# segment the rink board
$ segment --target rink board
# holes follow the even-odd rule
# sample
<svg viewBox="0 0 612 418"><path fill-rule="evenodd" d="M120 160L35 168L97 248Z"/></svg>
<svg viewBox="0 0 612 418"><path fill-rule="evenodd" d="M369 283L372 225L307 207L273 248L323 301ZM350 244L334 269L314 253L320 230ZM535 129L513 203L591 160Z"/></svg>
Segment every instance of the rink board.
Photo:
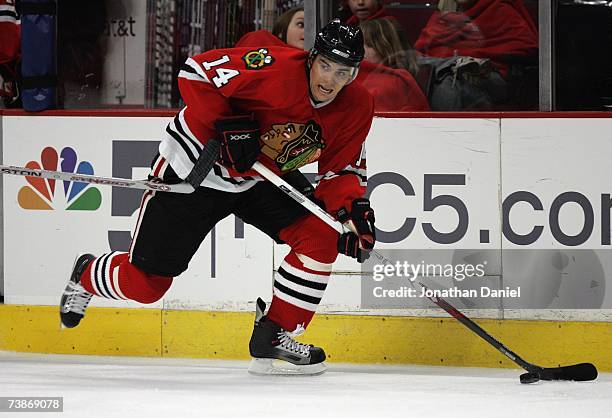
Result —
<svg viewBox="0 0 612 418"><path fill-rule="evenodd" d="M503 118L492 115L479 118L376 118L368 140L368 170L372 203L376 209L380 249L448 250L450 260L478 257L487 250L499 253L499 264L489 266L487 278L500 287L517 269L540 288L531 295L544 308L518 311L501 304L469 315L484 318L492 333L520 352L549 361L543 353L529 352L543 346L536 336L549 334L556 343L561 340L559 359L594 360L603 350L589 349L610 342L612 286L605 286L612 271L610 247L610 166L612 118ZM92 306L100 308L84 329L69 331L71 345L49 330L56 326L56 306L76 253L83 251L97 253L126 249L137 214L141 192L92 185L78 191L74 184L36 185L21 177L3 176L3 272L5 303L0 320L4 322L1 349L50 352L244 358L246 344L222 347L226 329L240 340L248 341L256 297L270 300L273 278L288 248L276 245L262 233L229 216L205 240L185 273L177 279L162 301L144 307L130 302L95 299ZM480 342L439 310L361 309L360 265L342 256L336 264L318 315L309 330L309 337L318 338L338 361L472 365L511 366L497 355L486 356L472 346ZM59 164L70 154L76 168L82 163L97 175L144 179L169 114L119 116L115 114L97 117L1 115L2 163L23 166L32 161L42 166L55 154ZM459 215L448 205L426 210L425 196L429 192L432 196L449 195L462 201L470 217L465 233L450 243L440 243L425 234L423 224L430 223L437 231L453 231ZM546 251L565 261L562 266L538 263L507 263L509 254L536 254ZM426 176L452 175L465 181L459 185L427 185ZM519 200L508 214L512 237L503 221L504 201L517 194L537 204ZM553 204L568 195L581 197L581 206L571 201L554 213ZM341 353L346 341L365 346L368 351ZM530 243L516 239L541 226L541 234ZM465 347L465 353L440 343L442 337ZM409 234L405 228L408 217L415 219L415 227ZM588 295L575 306L571 303L576 294ZM527 319L539 321L494 321L501 318ZM562 335L553 334L559 326L566 330ZM534 342L521 349L522 341ZM605 357L600 364L610 369ZM104 342L98 336L104 328Z"/></svg>
<svg viewBox="0 0 612 418"><path fill-rule="evenodd" d="M40 352L47 353L220 359L249 359L248 342L251 334L253 315L239 312L211 312L141 309L91 308L86 319L75 329L60 331L57 308L16 305L0 306L0 350L23 352ZM515 364L452 318L390 317L322 314L316 316L307 333L307 341L325 348L329 362L352 363L447 365L456 366L518 368ZM601 371L612 371L612 359L608 351L612 344L612 334L609 323L501 320L482 319L477 321L486 330L528 361L545 366L553 366L590 361Z"/></svg>
<svg viewBox="0 0 612 418"><path fill-rule="evenodd" d="M611 166L607 161L612 149L608 134L612 129L612 118L423 118L376 118L367 142L369 193L377 213L378 249L445 250L449 263L496 254L487 267L487 278L494 288L501 288L511 279L521 280L527 290L522 297L531 299L532 312L508 310L501 300L478 315L494 318L549 319L611 321L612 286L605 286L612 271L612 253L610 249ZM140 204L142 192L96 185L80 188L68 182L38 185L16 176L3 176L3 269L5 302L10 304L55 305L76 254L85 251L96 254L128 248ZM94 174L144 179L169 116L98 116L94 117L2 115L2 163L23 166L29 163L48 167L50 156L59 159L55 169L78 170L80 165L88 166ZM231 216L223 220L205 240L190 265L161 301L147 307L154 308L218 311L253 311L257 296L270 301L274 274L289 248L275 244L262 233ZM361 309L360 265L343 255L336 261L328 290L319 308L322 313L382 314L376 310ZM444 233L458 229L458 210L437 198L452 199L465 207L467 227L446 243L425 233L425 225ZM142 307L135 303L95 299L94 306L119 307ZM519 196L505 217L504 203L513 196ZM526 243L525 236L541 227L538 238ZM572 201L559 204L564 197L580 197L582 206ZM415 314L405 310L390 310L383 315ZM449 176L462 184L448 184ZM438 176L447 176L441 185ZM421 310L417 315L432 315Z"/></svg>

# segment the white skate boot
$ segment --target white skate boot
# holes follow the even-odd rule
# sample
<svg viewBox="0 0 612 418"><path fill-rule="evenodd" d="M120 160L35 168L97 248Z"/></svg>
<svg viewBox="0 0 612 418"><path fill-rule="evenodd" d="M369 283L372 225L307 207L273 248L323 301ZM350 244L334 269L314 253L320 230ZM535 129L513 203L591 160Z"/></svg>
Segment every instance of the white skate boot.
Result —
<svg viewBox="0 0 612 418"><path fill-rule="evenodd" d="M86 268L95 258L92 254L84 254L77 257L73 266L73 269L67 285L62 295L60 303L60 318L62 328L73 328L77 326L85 315L85 311L93 295L85 290L80 283L80 279L82 274Z"/></svg>

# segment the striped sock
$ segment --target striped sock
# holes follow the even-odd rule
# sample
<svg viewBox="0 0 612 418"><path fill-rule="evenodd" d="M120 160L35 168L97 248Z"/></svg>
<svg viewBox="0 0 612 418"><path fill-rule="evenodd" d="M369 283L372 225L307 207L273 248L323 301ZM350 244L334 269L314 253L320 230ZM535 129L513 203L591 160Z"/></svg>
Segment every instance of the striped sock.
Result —
<svg viewBox="0 0 612 418"><path fill-rule="evenodd" d="M116 267L122 262L125 257L126 253L112 252L100 256L90 263L81 278L81 284L87 291L103 298L119 300L124 299L128 299L121 291L119 287L117 275L118 271Z"/></svg>
<svg viewBox="0 0 612 418"><path fill-rule="evenodd" d="M299 325L307 326L312 319L323 296L328 283L332 265L317 262L307 257L301 256L291 252L285 259L275 276L273 292L273 299L267 316L286 330L293 331Z"/></svg>
<svg viewBox="0 0 612 418"><path fill-rule="evenodd" d="M174 278L147 274L128 261L128 253L122 252L111 252L98 257L90 264L81 277L81 283L87 291L101 297L118 300L132 300L146 304L155 302L162 298L171 285Z"/></svg>

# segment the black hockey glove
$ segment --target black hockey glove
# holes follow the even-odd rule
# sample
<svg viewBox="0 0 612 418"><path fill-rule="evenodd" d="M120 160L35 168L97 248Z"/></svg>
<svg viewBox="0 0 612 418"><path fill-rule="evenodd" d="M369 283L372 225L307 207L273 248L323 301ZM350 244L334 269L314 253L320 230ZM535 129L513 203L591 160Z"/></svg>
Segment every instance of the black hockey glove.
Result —
<svg viewBox="0 0 612 418"><path fill-rule="evenodd" d="M339 253L344 254L356 259L361 263L365 261L369 256L368 252L374 248L375 240L375 218L373 209L370 206L370 200L363 198L353 200L350 214L344 208L337 212L337 218L349 228L352 232L341 234L338 240L337 246Z"/></svg>
<svg viewBox="0 0 612 418"><path fill-rule="evenodd" d="M221 147L220 152L220 160L222 164L232 167L237 171L242 173L250 169L256 161L260 152L260 146L259 142L260 130L258 122L247 116L240 116L216 121L215 126Z"/></svg>

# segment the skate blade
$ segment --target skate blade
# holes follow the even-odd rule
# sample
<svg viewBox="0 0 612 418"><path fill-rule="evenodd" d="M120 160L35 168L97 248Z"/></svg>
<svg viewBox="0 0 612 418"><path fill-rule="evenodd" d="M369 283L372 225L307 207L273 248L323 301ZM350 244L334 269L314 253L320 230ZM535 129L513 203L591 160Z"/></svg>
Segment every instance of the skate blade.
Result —
<svg viewBox="0 0 612 418"><path fill-rule="evenodd" d="M309 365L295 365L282 360L259 358L253 358L249 366L248 371L251 374L261 376L275 375L288 376L310 376L323 374L327 369L325 363L321 363Z"/></svg>

